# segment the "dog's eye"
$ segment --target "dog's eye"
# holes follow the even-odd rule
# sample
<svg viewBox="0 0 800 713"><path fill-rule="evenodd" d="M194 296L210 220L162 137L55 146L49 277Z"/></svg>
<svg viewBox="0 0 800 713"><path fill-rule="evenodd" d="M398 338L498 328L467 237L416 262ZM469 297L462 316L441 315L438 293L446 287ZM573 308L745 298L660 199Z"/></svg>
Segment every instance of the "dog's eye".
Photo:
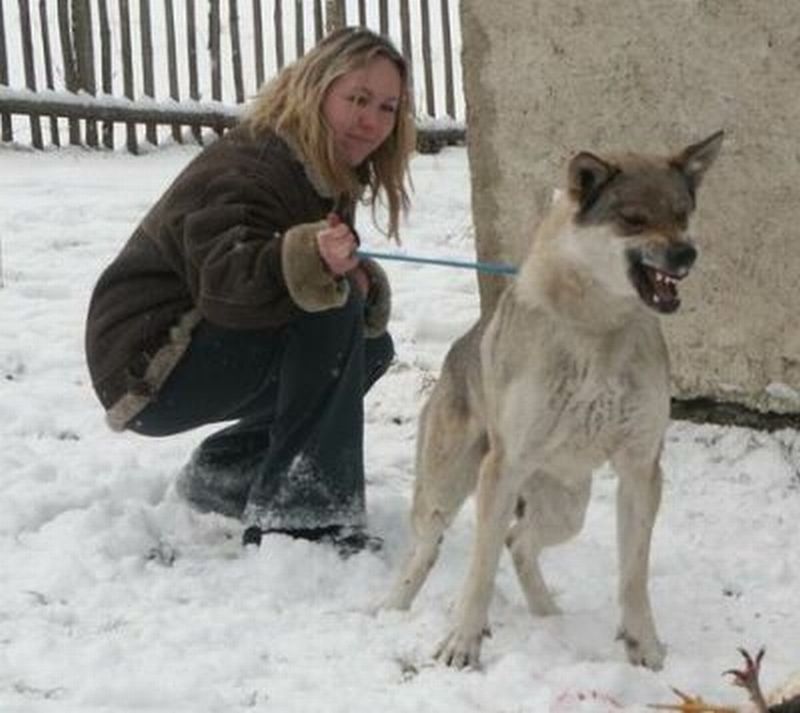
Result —
<svg viewBox="0 0 800 713"><path fill-rule="evenodd" d="M675 222L681 229L685 230L688 225L688 215L684 212L679 212L675 214Z"/></svg>
<svg viewBox="0 0 800 713"><path fill-rule="evenodd" d="M645 215L638 213L621 213L619 216L623 225L627 230L634 231L641 231L647 226L648 220Z"/></svg>

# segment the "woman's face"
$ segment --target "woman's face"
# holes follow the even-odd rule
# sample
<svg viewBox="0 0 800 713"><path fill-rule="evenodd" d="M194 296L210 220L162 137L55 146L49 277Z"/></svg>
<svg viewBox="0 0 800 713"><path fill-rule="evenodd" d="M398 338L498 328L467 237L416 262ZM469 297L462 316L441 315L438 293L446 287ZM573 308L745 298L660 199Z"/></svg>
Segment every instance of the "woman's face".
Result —
<svg viewBox="0 0 800 713"><path fill-rule="evenodd" d="M401 96L402 82L400 72L394 63L386 57L378 56L361 68L350 71L336 79L327 90L322 105L323 118L331 129L334 143L339 154L350 167L358 166L386 140L394 128Z"/></svg>

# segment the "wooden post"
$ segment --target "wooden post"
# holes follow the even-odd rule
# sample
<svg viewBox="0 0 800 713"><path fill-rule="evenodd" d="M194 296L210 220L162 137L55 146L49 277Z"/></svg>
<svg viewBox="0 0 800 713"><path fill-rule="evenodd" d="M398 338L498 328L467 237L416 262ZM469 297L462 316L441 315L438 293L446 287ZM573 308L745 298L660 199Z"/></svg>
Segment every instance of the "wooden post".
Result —
<svg viewBox="0 0 800 713"><path fill-rule="evenodd" d="M121 28L121 44L124 92L125 96L130 99L134 99L134 82L130 11L129 0L119 0L119 5ZM126 143L128 151L133 154L139 154L136 125L129 121L126 125Z"/></svg>
<svg viewBox="0 0 800 713"><path fill-rule="evenodd" d="M39 5L39 15L42 38L46 84L47 88L51 90L55 90L52 59L49 33L46 0L40 0ZM60 146L60 139L58 125L58 120L56 116L50 116L50 135L51 143L55 146ZM2 12L2 8L0 8L0 15Z"/></svg>
<svg viewBox="0 0 800 713"><path fill-rule="evenodd" d="M305 52L304 27L304 15L303 0L295 0L295 39L296 55L299 59Z"/></svg>
<svg viewBox="0 0 800 713"><path fill-rule="evenodd" d="M71 30L69 0L58 0L59 33L64 71L65 87L68 92L75 93L79 90L79 83ZM74 119L69 121L69 140L71 145L81 145L80 126L78 120Z"/></svg>
<svg viewBox="0 0 800 713"><path fill-rule="evenodd" d="M366 0L359 0L358 5L358 24L361 26L367 26Z"/></svg>
<svg viewBox="0 0 800 713"><path fill-rule="evenodd" d="M192 100L199 101L200 97L199 88L199 80L197 60L197 45L195 5L195 0L186 0L187 49L189 76L189 95ZM197 142L202 144L202 131L200 125L192 125L192 132Z"/></svg>
<svg viewBox="0 0 800 713"><path fill-rule="evenodd" d="M254 43L255 65L257 90L261 87L264 82L265 76L264 48L263 28L262 7L261 0L253 0L254 36Z"/></svg>
<svg viewBox="0 0 800 713"><path fill-rule="evenodd" d="M238 0L229 0L229 18L231 42L231 50L233 70L236 102L241 105L245 100L244 84L243 75L239 23L238 4Z"/></svg>
<svg viewBox="0 0 800 713"><path fill-rule="evenodd" d="M408 65L410 73L412 59L412 51L411 28L410 15L409 0L400 0L400 13L401 35L401 51Z"/></svg>
<svg viewBox="0 0 800 713"><path fill-rule="evenodd" d="M141 57L142 61L143 85L143 94L154 100L155 94L153 48L150 0L140 0ZM146 126L146 140L153 145L158 145L157 125L149 122Z"/></svg>
<svg viewBox="0 0 800 713"><path fill-rule="evenodd" d="M72 28L79 87L88 94L94 96L96 91L92 29L91 8L89 0L72 0ZM97 125L95 120L85 120L87 146L98 147Z"/></svg>
<svg viewBox="0 0 800 713"><path fill-rule="evenodd" d="M18 0L22 40L22 45L26 86L30 90L35 92L36 84L30 11L28 0ZM30 122L32 143L34 148L43 149L43 139L39 117L31 115Z"/></svg>
<svg viewBox="0 0 800 713"><path fill-rule="evenodd" d="M282 0L275 0L274 5L273 22L275 33L275 45L277 69L282 69L284 65L284 42L283 35L282 12Z"/></svg>
<svg viewBox="0 0 800 713"><path fill-rule="evenodd" d="M345 26L346 22L345 8L344 4L339 0L326 0L326 34Z"/></svg>
<svg viewBox="0 0 800 713"><path fill-rule="evenodd" d="M314 0L314 20L315 42L318 43L322 38L324 34L323 11L322 4L322 0Z"/></svg>
<svg viewBox="0 0 800 713"><path fill-rule="evenodd" d="M388 36L389 32L389 21L388 0L380 0L379 7L379 26L381 35Z"/></svg>
<svg viewBox="0 0 800 713"><path fill-rule="evenodd" d="M400 0L401 47L401 52L407 64L409 97L413 105L415 95L414 88L414 81L411 30L409 0Z"/></svg>
<svg viewBox="0 0 800 713"><path fill-rule="evenodd" d="M212 99L216 101L221 101L222 97L221 66L221 27L220 0L209 0L209 46L211 73Z"/></svg>
<svg viewBox="0 0 800 713"><path fill-rule="evenodd" d="M436 117L432 64L431 45L430 17L428 0L420 0L421 23L422 37L422 50L426 100L426 112L429 116Z"/></svg>
<svg viewBox="0 0 800 713"><path fill-rule="evenodd" d="M3 7L3 0L0 0L0 85L8 85L9 80L8 75L8 64ZM4 142L11 142L13 139L13 129L10 114L0 113L0 139Z"/></svg>
<svg viewBox="0 0 800 713"><path fill-rule="evenodd" d="M453 67L452 45L449 6L449 0L441 0L441 11L444 63L445 75L445 94L446 112L449 117L455 118L455 95L454 90Z"/></svg>
<svg viewBox="0 0 800 713"><path fill-rule="evenodd" d="M165 0L165 17L167 41L168 69L168 75L170 98L177 102L180 100L178 73L176 31L173 0ZM178 143L182 143L182 139L181 128L179 124L172 124L172 137Z"/></svg>
<svg viewBox="0 0 800 713"><path fill-rule="evenodd" d="M113 93L113 87L112 42L107 0L98 0L98 13L101 54L101 81L103 94L110 97ZM114 148L114 123L105 120L102 124L102 145L110 150Z"/></svg>

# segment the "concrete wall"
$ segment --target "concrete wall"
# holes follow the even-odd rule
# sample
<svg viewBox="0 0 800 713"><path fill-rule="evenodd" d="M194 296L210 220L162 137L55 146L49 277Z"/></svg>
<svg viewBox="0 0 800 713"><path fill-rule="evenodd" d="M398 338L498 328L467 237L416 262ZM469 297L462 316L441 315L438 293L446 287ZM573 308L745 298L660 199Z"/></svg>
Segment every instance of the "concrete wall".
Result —
<svg viewBox="0 0 800 713"><path fill-rule="evenodd" d="M562 185L565 162L578 150L602 151L628 149L668 154L721 128L727 133L721 154L701 187L694 227L701 255L694 272L682 287L683 306L677 315L663 319L672 356L675 395L681 398L709 397L762 410L793 414L800 412L800 54L800 2L790 0L461 0L463 59L474 220L480 258L517 260L554 186ZM491 307L504 279L480 277L482 308Z"/></svg>

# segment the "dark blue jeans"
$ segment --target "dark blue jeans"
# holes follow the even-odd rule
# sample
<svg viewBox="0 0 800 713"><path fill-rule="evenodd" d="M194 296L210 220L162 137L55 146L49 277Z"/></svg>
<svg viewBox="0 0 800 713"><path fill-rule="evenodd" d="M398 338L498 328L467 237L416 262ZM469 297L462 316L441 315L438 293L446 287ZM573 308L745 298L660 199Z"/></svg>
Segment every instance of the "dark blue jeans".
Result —
<svg viewBox="0 0 800 713"><path fill-rule="evenodd" d="M246 525L257 525L266 530L306 529L331 526L362 527L365 521L363 450L363 395L387 369L394 355L392 340L388 333L374 339L363 338L363 302L354 289L346 306L317 313L305 313L285 327L274 330L229 330L201 321L193 335L191 345L162 388L157 397L130 425L131 430L145 435L166 436L211 423L236 421L202 441L179 476L177 489L195 508L242 518Z"/></svg>

